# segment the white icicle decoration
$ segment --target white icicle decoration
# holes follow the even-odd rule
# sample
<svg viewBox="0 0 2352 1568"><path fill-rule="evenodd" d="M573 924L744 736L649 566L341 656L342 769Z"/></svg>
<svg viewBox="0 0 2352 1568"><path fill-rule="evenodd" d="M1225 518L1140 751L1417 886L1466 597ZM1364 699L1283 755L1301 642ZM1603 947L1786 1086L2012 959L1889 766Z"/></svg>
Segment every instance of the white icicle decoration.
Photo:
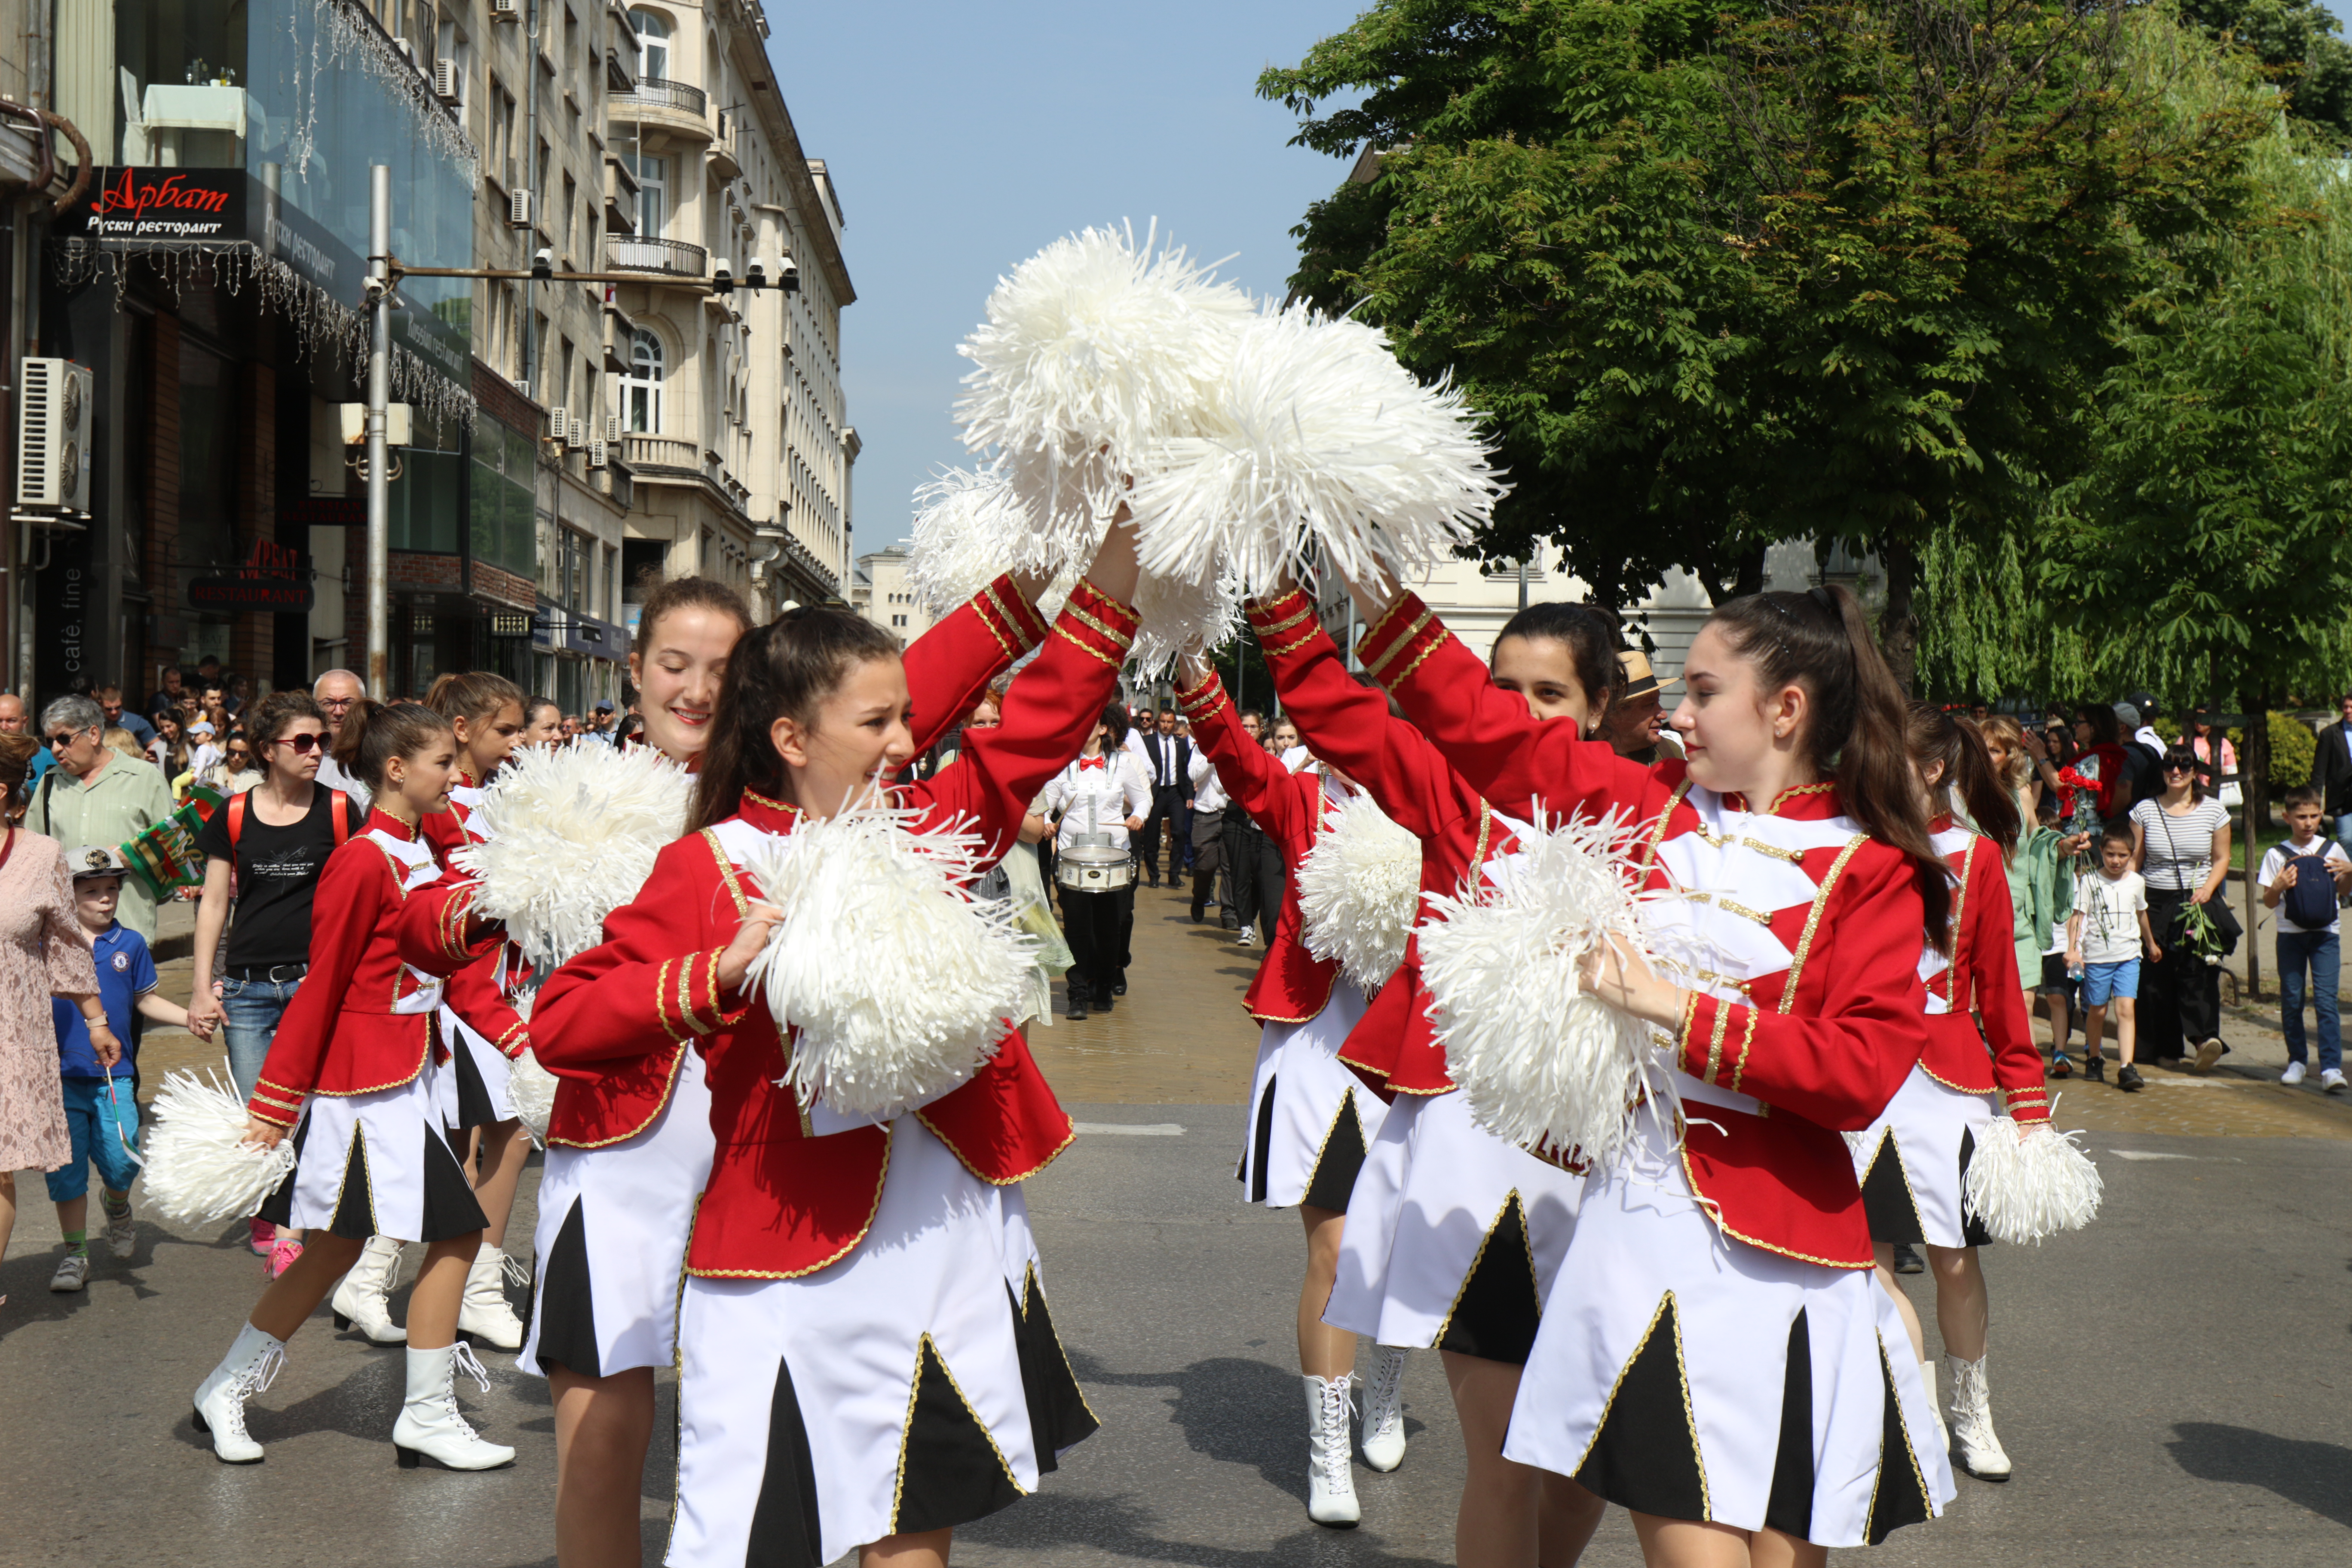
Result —
<svg viewBox="0 0 2352 1568"><path fill-rule="evenodd" d="M509 1102L537 1147L545 1148L559 1079L538 1063L534 1051L526 1047L511 1061L507 1089Z"/></svg>
<svg viewBox="0 0 2352 1568"><path fill-rule="evenodd" d="M744 865L766 900L784 912L748 972L781 1027L796 1031L783 1084L846 1115L885 1115L923 1102L965 1081L993 1055L1024 996L1035 944L1014 926L1011 901L974 901L967 884L983 868L980 837L973 833L913 830L917 812L862 804L827 820L805 823L786 838L766 840Z"/></svg>
<svg viewBox="0 0 2352 1568"><path fill-rule="evenodd" d="M624 749L583 741L560 746L518 750L485 789L479 808L492 837L455 852L458 867L480 877L479 914L506 922L508 932L542 973L600 943L604 918L638 895L661 850L682 834L692 784L684 771L651 747Z"/></svg>
<svg viewBox="0 0 2352 1568"><path fill-rule="evenodd" d="M203 1079L183 1068L168 1074L152 1104L142 1155L146 1198L156 1212L175 1222L201 1226L252 1215L293 1170L296 1158L291 1132L268 1149L247 1141L249 1112L217 1068Z"/></svg>
<svg viewBox="0 0 2352 1568"><path fill-rule="evenodd" d="M1636 874L1625 854L1628 834L1613 815L1600 822L1577 817L1523 840L1520 851L1487 867L1463 897L1431 895L1418 933L1422 974L1433 999L1427 1012L1446 1051L1448 1069L1477 1122L1515 1146L1573 1151L1598 1166L1625 1143L1640 1097L1666 1091L1647 1024L1602 1004L1585 990L1580 966L1605 939L1614 938L1645 956L1650 946Z"/></svg>
<svg viewBox="0 0 2352 1568"><path fill-rule="evenodd" d="M1422 853L1420 842L1385 815L1369 795L1358 791L1340 810L1337 821L1325 826L1297 870L1305 945L1317 959L1336 960L1346 975L1367 992L1385 983L1402 963L1418 910Z"/></svg>
<svg viewBox="0 0 2352 1568"><path fill-rule="evenodd" d="M1462 395L1446 384L1425 385L1398 362L1381 331L1353 320L1325 318L1303 304L1263 314L1243 331L1200 433L1170 432L1137 456L1131 506L1138 520L1142 563L1147 572L1196 580L1213 563L1236 571L1249 593L1268 593L1285 574L1302 575L1318 562L1358 582L1371 580L1380 569L1407 576L1447 560L1487 521L1503 488Z"/></svg>
<svg viewBox="0 0 2352 1568"><path fill-rule="evenodd" d="M2029 1127L2005 1116L1992 1120L1979 1135L1967 1173L1963 1194L1966 1210L1982 1223L1996 1241L2007 1243L2038 1242L2061 1231L2081 1229L2095 1216L2103 1195L2103 1181L2095 1165L2076 1142L2080 1132L2062 1133L2045 1124Z"/></svg>
<svg viewBox="0 0 2352 1568"><path fill-rule="evenodd" d="M1208 400L1226 373L1236 336L1255 312L1249 296L1189 259L1180 247L1158 248L1156 221L1139 247L1129 226L1093 228L1056 240L1000 280L986 304L986 318L960 348L974 365L955 411L969 449L998 448L1013 481L1032 506L1057 564L1084 563L1125 492L1125 483L1146 443L1196 432Z"/></svg>

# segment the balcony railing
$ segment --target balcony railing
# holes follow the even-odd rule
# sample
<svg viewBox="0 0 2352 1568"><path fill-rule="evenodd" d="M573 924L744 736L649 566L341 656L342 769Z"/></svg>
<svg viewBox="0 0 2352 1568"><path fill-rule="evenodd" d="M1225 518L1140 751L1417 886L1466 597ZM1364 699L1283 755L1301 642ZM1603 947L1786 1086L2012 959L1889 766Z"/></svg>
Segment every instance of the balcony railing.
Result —
<svg viewBox="0 0 2352 1568"><path fill-rule="evenodd" d="M631 107L674 110L698 120L707 117L707 95L703 89L689 85L651 77L638 77L632 91L612 95L610 104L616 114Z"/></svg>
<svg viewBox="0 0 2352 1568"><path fill-rule="evenodd" d="M625 461L632 469L657 468L698 473L704 469L698 444L691 440L639 433L628 433L625 437Z"/></svg>
<svg viewBox="0 0 2352 1568"><path fill-rule="evenodd" d="M701 279L707 274L707 251L700 246L647 237L611 235L605 239L605 265L612 270L637 271L670 277Z"/></svg>

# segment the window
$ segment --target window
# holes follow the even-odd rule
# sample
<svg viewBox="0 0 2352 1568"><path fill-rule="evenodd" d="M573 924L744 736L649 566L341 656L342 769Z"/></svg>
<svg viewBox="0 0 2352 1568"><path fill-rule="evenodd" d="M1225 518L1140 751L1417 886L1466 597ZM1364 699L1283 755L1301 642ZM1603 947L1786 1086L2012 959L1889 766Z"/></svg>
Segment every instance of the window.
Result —
<svg viewBox="0 0 2352 1568"><path fill-rule="evenodd" d="M641 76L647 79L668 80L670 24L663 17L644 10L632 10L629 14L640 51L642 66Z"/></svg>
<svg viewBox="0 0 2352 1568"><path fill-rule="evenodd" d="M625 419L628 430L639 433L656 433L662 428L662 387L666 368L664 350L658 338L642 327L635 332L632 346L632 370L625 382Z"/></svg>
<svg viewBox="0 0 2352 1568"><path fill-rule="evenodd" d="M637 155L634 161L634 169L639 186L638 234L649 238L661 238L669 208L667 200L667 176L670 162L669 158Z"/></svg>
<svg viewBox="0 0 2352 1568"><path fill-rule="evenodd" d="M577 234L578 214L578 184L571 174L566 173L562 181L563 200L561 249L567 261L575 254L574 242Z"/></svg>

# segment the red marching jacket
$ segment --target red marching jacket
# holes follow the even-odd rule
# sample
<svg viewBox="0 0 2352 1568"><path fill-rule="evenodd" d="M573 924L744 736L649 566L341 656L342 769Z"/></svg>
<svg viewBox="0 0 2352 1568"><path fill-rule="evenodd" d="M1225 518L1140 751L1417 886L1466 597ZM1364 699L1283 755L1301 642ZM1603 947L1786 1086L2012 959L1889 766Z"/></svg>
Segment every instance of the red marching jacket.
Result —
<svg viewBox="0 0 2352 1568"><path fill-rule="evenodd" d="M438 982L419 975L404 962L399 934L412 868L373 836L378 834L423 847L416 830L379 809L372 811L362 831L331 852L322 869L313 901L309 969L279 1023L247 1109L256 1118L284 1128L296 1126L303 1101L309 1095L352 1096L404 1085L425 1068L436 1047L433 1013L439 998Z"/></svg>
<svg viewBox="0 0 2352 1568"><path fill-rule="evenodd" d="M927 748L975 704L992 679L1047 637L1046 624L1007 576L1002 575L932 626L904 651L903 661L913 706L911 725L918 748ZM644 1055L561 1074L548 1134L550 1144L594 1149L625 1141L649 1127L667 1105L683 1044L674 1039ZM504 941L503 927L472 918L478 886L469 879L452 877L414 899L401 934L409 961L430 973L453 973L464 970ZM542 1042L551 1025L535 1004L532 1024ZM552 1068L542 1044L534 1047L543 1064Z"/></svg>
<svg viewBox="0 0 2352 1568"><path fill-rule="evenodd" d="M711 1180L698 1211L688 1266L694 1274L735 1278L796 1278L845 1257L863 1237L878 1204L890 1141L887 1126L867 1125L818 1136L793 1089L780 1086L791 1047L761 997L722 994L716 979L718 962L760 889L735 866L715 828L670 845L637 900L606 920L606 943L556 970L537 1001L543 1061L561 1074L632 1070L630 1063L674 1058L674 1043L694 1041L707 1060L717 1146ZM929 781L897 787L896 804L919 811L919 827L975 821L992 859L1013 845L1029 800L1080 748L1112 692L1136 624L1130 610L1080 583L1041 656L1009 691L999 727L967 732L959 758ZM978 1178L1000 1185L1024 1179L1060 1152L1075 1134L1016 1030L1008 1029L996 1057L966 1083L913 1112ZM766 833L791 834L801 819L793 806L747 792L735 819Z"/></svg>
<svg viewBox="0 0 2352 1568"><path fill-rule="evenodd" d="M1802 853L1759 845L1809 879L1812 896L1787 908L1736 910L1759 922L1791 956L1788 968L1733 983L1740 1001L1693 989L1674 1035L1682 1072L1759 1102L1756 1113L1709 1102L1688 1122L1681 1148L1686 1179L1727 1236L1799 1259L1837 1268L1871 1268L1872 1248L1851 1156L1838 1132L1866 1128L1883 1110L1926 1047L1925 1001L1917 972L1925 917L1911 861L1897 850L1858 835ZM1707 831L1680 758L1642 768L1567 725L1537 722L1521 700L1491 687L1482 665L1414 595L1405 594L1366 630L1359 657L1471 784L1505 812L1597 817L1618 809L1645 826L1640 862L1651 887L1668 886L1660 858L1678 837ZM1832 784L1787 791L1758 815L1828 826L1843 816ZM1704 889L1723 910L1743 889ZM1749 803L1730 795L1726 808L1749 812Z"/></svg>
<svg viewBox="0 0 2352 1568"><path fill-rule="evenodd" d="M519 949L500 942L477 959L446 976L445 1000L458 1017L511 1060L530 1044L527 1025L510 999L529 973ZM480 786L460 769L447 812L423 818L420 826L439 859L457 880L467 878L453 859L455 850L483 840L474 819ZM416 903L420 917L433 906L429 900ZM419 965L436 973L436 965Z"/></svg>
<svg viewBox="0 0 2352 1568"><path fill-rule="evenodd" d="M1288 874L1274 934L1243 1004L1253 1018L1263 1024L1297 1025L1318 1016L1328 1003L1339 971L1336 961L1317 959L1303 943L1303 916L1297 872L1322 831L1325 815L1324 784L1318 773L1292 773L1245 731L1213 670L1201 688L1175 693L1192 728L1193 741L1216 768L1224 791L1279 846Z"/></svg>
<svg viewBox="0 0 2352 1568"><path fill-rule="evenodd" d="M1986 837L1952 826L1947 818L1935 824L1939 848L1958 836L1966 841L1945 854L1956 879L1951 923L1953 950L1948 964L1930 947L1923 958L1927 994L1941 1010L1927 1013L1928 1042L1918 1066L1932 1079L1967 1093L2000 1092L2009 1114L2021 1122L2045 1122L2049 1117L2048 1095L2014 957L2013 908L1998 844Z"/></svg>
<svg viewBox="0 0 2352 1568"><path fill-rule="evenodd" d="M1393 715L1382 695L1355 680L1303 593L1293 590L1250 605L1247 611L1288 716L1317 752L1364 786L1389 816L1422 842L1421 892L1454 895L1475 868L1517 843L1507 827L1416 728ZM1442 1047L1425 1015L1431 998L1422 985L1417 933L1410 939L1398 974L1383 985L1339 1051L1341 1058L1383 1095L1439 1095L1454 1090Z"/></svg>

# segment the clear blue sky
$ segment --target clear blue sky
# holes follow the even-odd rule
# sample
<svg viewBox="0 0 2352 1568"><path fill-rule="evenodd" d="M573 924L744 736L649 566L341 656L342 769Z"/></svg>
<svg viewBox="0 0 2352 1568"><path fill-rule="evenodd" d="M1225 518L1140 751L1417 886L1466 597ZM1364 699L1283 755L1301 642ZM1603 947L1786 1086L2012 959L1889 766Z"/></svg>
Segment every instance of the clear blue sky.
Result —
<svg viewBox="0 0 2352 1568"><path fill-rule="evenodd" d="M1356 0L1196 0L1179 5L1023 0L898 3L856 0L847 5L772 4L770 53L806 153L829 163L846 215L845 259L859 299L844 316L843 371L849 417L865 443L854 477L855 545L861 553L904 538L911 522L911 491L943 464L968 462L950 415L967 363L955 351L999 276L1055 237L1088 225L1132 218L1139 235L1153 217L1201 260L1237 253L1219 272L1255 293L1281 295L1296 253L1288 231L1310 203L1343 180L1348 165L1286 144L1296 119L1252 89L1265 65L1296 63L1318 38L1346 28L1362 7Z"/></svg>

